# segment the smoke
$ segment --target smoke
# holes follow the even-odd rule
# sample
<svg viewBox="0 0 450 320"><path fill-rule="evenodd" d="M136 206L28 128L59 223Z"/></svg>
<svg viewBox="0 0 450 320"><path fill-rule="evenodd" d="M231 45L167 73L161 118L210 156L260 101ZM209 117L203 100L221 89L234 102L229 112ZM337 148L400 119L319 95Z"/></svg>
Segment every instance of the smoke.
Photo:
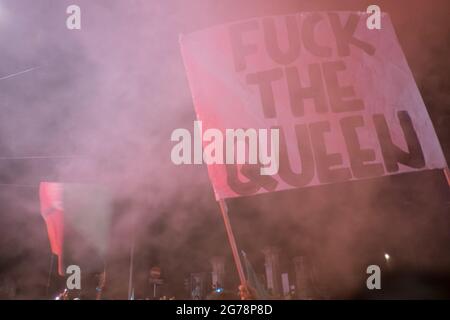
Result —
<svg viewBox="0 0 450 320"><path fill-rule="evenodd" d="M99 182L110 186L118 196L111 234L110 253L107 259L111 297L126 298L130 245L135 237L136 286L144 287L148 268L159 263L175 290L182 291L182 279L188 272L209 271L208 259L213 255L227 255L227 271L234 272L222 223L204 166L174 166L170 160L170 133L177 128L191 128L195 116L178 44L178 35L213 25L255 16L290 13L302 10L364 10L370 3L366 1L141 1L76 1L82 11L82 29L71 31L65 27L66 9L74 1L0 1L0 75L0 157L21 156L68 156L60 159L0 160L0 183L16 186L0 186L1 215L0 276L17 279L21 297L42 297L47 279L49 255L45 226L39 214L37 187L38 181ZM438 269L450 266L448 251L448 196L441 173L434 172L286 192L230 201L230 211L239 244L256 261L261 272L262 246L275 244L281 246L285 268L289 269L294 255L306 255L318 272L317 286L327 288L331 295L349 294L362 283L368 263L385 263L377 260L388 250L394 262L409 267ZM402 46L421 90L445 152L449 150L449 79L445 71L449 50L448 1L433 1L433 8L422 1L377 1L382 10L390 13ZM31 71L7 78L1 78L29 69Z"/></svg>

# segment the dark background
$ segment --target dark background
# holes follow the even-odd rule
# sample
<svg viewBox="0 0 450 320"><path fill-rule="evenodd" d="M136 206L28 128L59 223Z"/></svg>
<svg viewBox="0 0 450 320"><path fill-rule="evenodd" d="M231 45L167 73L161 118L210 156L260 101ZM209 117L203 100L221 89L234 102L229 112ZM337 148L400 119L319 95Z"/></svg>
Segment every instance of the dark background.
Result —
<svg viewBox="0 0 450 320"><path fill-rule="evenodd" d="M191 272L210 271L209 258L214 255L225 255L227 259L228 288L235 291L237 280L222 222L204 166L176 167L170 161L170 132L179 127L191 128L195 117L178 45L178 35L213 25L250 17L314 10L365 10L369 4L376 4L390 14L400 42L421 92L445 154L449 160L449 93L450 25L448 21L449 5L448 1L208 1L92 1L8 0L0 2L0 77L33 67L37 70L0 81L0 279L4 287L16 287L15 298L44 299L50 260L50 251L44 222L39 213L38 181L99 182L114 185L120 195L116 200L107 266L108 277L105 295L110 298L127 298L127 291L130 244L135 236L135 294L144 297L148 268L160 264L169 295L184 297L183 281ZM292 256L305 255L317 272L315 291L318 298L355 296L365 284L367 265L374 263L385 267L383 254L389 252L395 273L415 272L446 276L450 270L449 191L443 172L438 170L336 185L274 193L229 201L230 213L239 247L245 250L259 273L263 272L262 247L274 244L281 248L283 271L292 271ZM65 26L65 8L74 2L82 8L82 31L68 31ZM6 157L37 156L72 156L67 158L10 160ZM430 293L411 282L407 282L426 298ZM57 290L57 282L54 277L51 290ZM2 297L9 297L2 288Z"/></svg>

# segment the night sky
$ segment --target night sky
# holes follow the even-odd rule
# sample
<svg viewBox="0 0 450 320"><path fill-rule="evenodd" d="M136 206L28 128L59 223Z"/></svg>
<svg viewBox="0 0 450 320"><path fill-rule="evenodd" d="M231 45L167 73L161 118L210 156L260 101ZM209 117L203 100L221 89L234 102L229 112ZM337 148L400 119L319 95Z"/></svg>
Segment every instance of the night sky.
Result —
<svg viewBox="0 0 450 320"><path fill-rule="evenodd" d="M108 275L105 296L109 298L127 299L129 252L134 237L135 244L135 262L134 281L138 297L144 298L148 289L146 283L149 268L155 265L161 266L168 296L186 297L183 280L193 272L211 272L209 260L214 255L226 256L227 288L233 291L237 288L237 277L222 221L205 166L174 166L170 160L171 143L170 134L176 128L192 128L195 114L179 48L178 35L218 24L251 17L317 10L364 10L372 1L256 1L193 1L45 0L0 0L0 286L14 284L17 299L44 299L51 256L45 224L39 212L39 181L51 181L106 184L116 191L106 266ZM262 249L269 244L281 248L282 270L293 275L292 258L299 255L306 256L316 271L315 293L318 298L339 297L354 297L365 284L365 268L369 263L384 265L384 252L390 252L394 272L415 272L447 277L450 269L450 202L449 187L442 171L434 170L355 182L293 190L229 200L230 215L239 247L246 251L259 274L264 272ZM450 86L449 69L450 44L449 3L445 0L435 0L432 7L425 1L392 1L376 1L382 10L390 14L400 42L421 93L447 160L450 159ZM65 25L66 7L75 2L82 9L82 31L68 31ZM52 276L51 295L60 289L61 281ZM31 68L35 69L9 78L2 77ZM87 257L82 263L88 265L92 258ZM29 159L9 159L12 157L33 157ZM2 288L0 298L8 297ZM36 159L36 155L53 158Z"/></svg>

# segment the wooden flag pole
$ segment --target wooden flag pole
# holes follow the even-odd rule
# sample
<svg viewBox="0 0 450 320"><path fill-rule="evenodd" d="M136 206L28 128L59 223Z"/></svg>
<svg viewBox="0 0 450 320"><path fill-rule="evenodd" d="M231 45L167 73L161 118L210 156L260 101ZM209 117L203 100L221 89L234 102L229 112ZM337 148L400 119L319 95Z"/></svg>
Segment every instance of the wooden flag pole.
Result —
<svg viewBox="0 0 450 320"><path fill-rule="evenodd" d="M51 256L49 272L48 277L46 288L46 297L48 297L50 285L51 283L51 279L53 267L54 261L54 256L52 252L51 251Z"/></svg>
<svg viewBox="0 0 450 320"><path fill-rule="evenodd" d="M128 300L131 300L133 289L133 282L134 262L135 241L135 214L133 211L132 216L132 234L130 250L130 264L129 269L128 290Z"/></svg>
<svg viewBox="0 0 450 320"><path fill-rule="evenodd" d="M220 207L225 226L227 233L228 239L231 247L234 260L238 273L241 284L244 285L246 284L246 281L239 253L237 247L233 232L231 226L228 214L228 209L227 207L224 199L220 199L219 202Z"/></svg>
<svg viewBox="0 0 450 320"><path fill-rule="evenodd" d="M129 271L128 290L128 300L131 300L132 291L133 287L133 278L134 260L134 244L135 246L134 234L132 240L132 241L130 249L130 262Z"/></svg>
<svg viewBox="0 0 450 320"><path fill-rule="evenodd" d="M445 177L446 177L449 188L450 186L450 169L447 167L443 169Z"/></svg>

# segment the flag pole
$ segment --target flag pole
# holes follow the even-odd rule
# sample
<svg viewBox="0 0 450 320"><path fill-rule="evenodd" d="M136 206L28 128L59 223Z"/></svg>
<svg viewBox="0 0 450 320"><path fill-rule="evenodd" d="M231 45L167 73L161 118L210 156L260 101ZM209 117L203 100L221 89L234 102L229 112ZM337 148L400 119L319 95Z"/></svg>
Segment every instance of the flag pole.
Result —
<svg viewBox="0 0 450 320"><path fill-rule="evenodd" d="M131 298L132 291L133 277L133 273L134 255L134 234L133 237L130 250L130 263L129 274L128 293L128 300L132 299Z"/></svg>
<svg viewBox="0 0 450 320"><path fill-rule="evenodd" d="M54 256L52 252L51 254L51 258L49 271L47 283L46 288L46 297L48 297L49 290L51 279L52 272L54 261Z"/></svg>
<svg viewBox="0 0 450 320"><path fill-rule="evenodd" d="M229 242L231 247L234 260L238 273L241 285L246 285L246 281L244 273L240 256L237 247L233 232L231 226L228 214L228 209L227 207L224 199L219 199L219 204L224 222Z"/></svg>
<svg viewBox="0 0 450 320"><path fill-rule="evenodd" d="M128 293L128 300L132 300L131 299L133 288L133 269L134 261L135 233L135 218L133 213L132 222L132 239L130 251L130 263L129 274Z"/></svg>
<svg viewBox="0 0 450 320"><path fill-rule="evenodd" d="M443 169L445 177L446 177L449 188L450 186L450 171L449 167L447 167Z"/></svg>

